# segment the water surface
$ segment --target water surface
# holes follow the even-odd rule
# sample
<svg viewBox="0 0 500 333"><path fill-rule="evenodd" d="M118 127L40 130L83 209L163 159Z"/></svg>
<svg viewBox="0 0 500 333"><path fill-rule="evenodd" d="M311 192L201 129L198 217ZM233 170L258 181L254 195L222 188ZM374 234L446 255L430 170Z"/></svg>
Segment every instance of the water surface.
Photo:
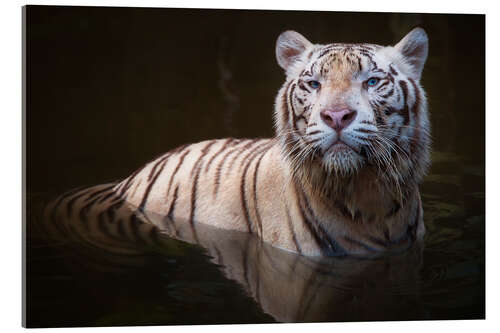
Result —
<svg viewBox="0 0 500 333"><path fill-rule="evenodd" d="M27 87L26 122L27 245L26 319L29 327L241 323L382 320L451 319L484 318L484 235L485 231L484 178L484 15L379 14L355 13L144 9L34 6L27 9ZM428 96L433 133L432 167L421 188L427 232L424 243L402 254L375 259L331 258L316 261L271 248L241 234L206 231L220 243L202 242L201 246L166 238L154 246L123 240L120 244L135 254L123 255L74 243L49 241L36 225L45 221L40 208L61 193L76 187L121 180L150 159L183 143L223 137L271 137L274 96L285 78L274 57L274 43L281 30L293 29L318 42L353 42L395 43L417 24L430 34L430 54L421 80Z"/></svg>

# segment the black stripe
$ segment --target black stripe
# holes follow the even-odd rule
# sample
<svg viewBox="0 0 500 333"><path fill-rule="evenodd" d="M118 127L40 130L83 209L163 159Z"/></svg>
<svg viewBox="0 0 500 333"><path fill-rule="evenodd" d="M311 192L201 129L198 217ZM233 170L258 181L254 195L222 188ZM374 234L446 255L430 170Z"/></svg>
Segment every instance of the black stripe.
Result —
<svg viewBox="0 0 500 333"><path fill-rule="evenodd" d="M397 76L398 74L398 72L394 69L392 65L389 65L390 72L394 75Z"/></svg>
<svg viewBox="0 0 500 333"><path fill-rule="evenodd" d="M234 140L233 138L230 138L226 140L226 141L218 151L211 157L206 165L205 170L205 172L208 172L210 166L216 157L226 149Z"/></svg>
<svg viewBox="0 0 500 333"><path fill-rule="evenodd" d="M114 220L115 211L121 207L125 202L125 200L123 199L119 199L117 202L109 206L109 207L107 210L108 217L110 221L111 224L112 222L113 224Z"/></svg>
<svg viewBox="0 0 500 333"><path fill-rule="evenodd" d="M109 230L106 222L104 219L105 211L102 211L98 216L98 227L100 232L110 239L118 240L122 240L117 238L116 238L114 234L112 234Z"/></svg>
<svg viewBox="0 0 500 333"><path fill-rule="evenodd" d="M417 151L419 144L420 146L420 135L419 116L421 100L421 96L420 91L417 85L413 79L410 79L410 83L411 82L414 89L415 95L415 102L413 106L412 107L412 112L414 115L415 119L415 123L413 136L413 140L411 141L410 150L412 154Z"/></svg>
<svg viewBox="0 0 500 333"><path fill-rule="evenodd" d="M145 164L134 172L128 177L126 181L123 185L120 190L120 196L124 196L122 195L127 191L131 184L131 183L140 172L141 171L148 165L146 164Z"/></svg>
<svg viewBox="0 0 500 333"><path fill-rule="evenodd" d="M220 177L223 166L227 158L232 154L238 150L237 146L224 154L221 160L217 166L216 168L216 172L214 180L214 192L213 190L214 197L218 192L218 190L220 182Z"/></svg>
<svg viewBox="0 0 500 333"><path fill-rule="evenodd" d="M248 232L252 233L252 221L251 221L247 202L245 194L246 175L250 166L252 162L258 154L257 150L262 148L262 145L260 145L251 150L247 155L242 162L242 165L246 160L246 163L241 177L240 188L240 193L241 203L244 214L246 225L247 223ZM269 145L269 142L265 142L263 146Z"/></svg>
<svg viewBox="0 0 500 333"><path fill-rule="evenodd" d="M80 222L84 222L84 225L87 231L89 231L90 230L88 224L87 214L90 209L93 206L98 202L101 197L98 195L99 196L94 196L94 199L87 203L86 205L82 206L79 212L79 216ZM98 191L101 192L102 194L102 191Z"/></svg>
<svg viewBox="0 0 500 333"><path fill-rule="evenodd" d="M127 234L124 229L123 224L123 220L121 219L120 218L117 222L117 230L118 234L124 238L129 239L128 235Z"/></svg>
<svg viewBox="0 0 500 333"><path fill-rule="evenodd" d="M245 246L243 252L242 251L243 261L242 265L243 267L243 276L245 280L248 291L251 292L251 288L248 277L248 266L247 268L248 262L248 249L250 241L249 237L247 237L246 240Z"/></svg>
<svg viewBox="0 0 500 333"><path fill-rule="evenodd" d="M387 98L393 95L394 91L393 87L390 91L380 97L384 98Z"/></svg>
<svg viewBox="0 0 500 333"><path fill-rule="evenodd" d="M291 109L294 115L295 113L296 115L295 111L294 104L293 106L294 93L296 87L296 83L293 83L289 91L289 101Z"/></svg>
<svg viewBox="0 0 500 333"><path fill-rule="evenodd" d="M68 198L73 195L81 191L88 190L89 190L95 187L96 186L79 186L79 187L69 190L58 197L58 201L59 203L64 199ZM58 204L54 205L57 206Z"/></svg>
<svg viewBox="0 0 500 333"><path fill-rule="evenodd" d="M306 226L309 232L313 237L318 247L321 251L323 253L322 243L320 237L317 233L315 229L307 218L300 202L298 191L296 187L296 185L294 185L296 200L297 207L298 207L301 214L302 219Z"/></svg>
<svg viewBox="0 0 500 333"><path fill-rule="evenodd" d="M67 210L67 214L68 218L71 218L72 212L72 208L76 200L82 197L87 194L91 191L95 189L94 187L91 187L79 193L69 200L66 206Z"/></svg>
<svg viewBox="0 0 500 333"><path fill-rule="evenodd" d="M360 123L362 124L366 124L375 126L376 125L372 122L367 120L361 120Z"/></svg>
<svg viewBox="0 0 500 333"><path fill-rule="evenodd" d="M308 134L308 135L312 135L317 134L323 132L320 130L316 130L314 131L313 131L309 133Z"/></svg>
<svg viewBox="0 0 500 333"><path fill-rule="evenodd" d="M114 184L109 186L108 186L100 190L94 192L90 195L83 201L84 203L89 201L93 199L97 196L98 196L102 193L107 191L114 187L115 186Z"/></svg>
<svg viewBox="0 0 500 333"><path fill-rule="evenodd" d="M412 108L412 113L415 113L413 114L418 115L420 108L421 99L420 92L417 85L413 79L409 78L409 80L411 83L414 89L415 95L415 102Z"/></svg>
<svg viewBox="0 0 500 333"><path fill-rule="evenodd" d="M289 88L292 83L292 81L290 81L284 91L282 95L282 105L284 109L283 111L282 109L283 123L284 125L289 123L289 119L290 119L289 115L289 111L287 99L288 93Z"/></svg>
<svg viewBox="0 0 500 333"><path fill-rule="evenodd" d="M57 215L58 209L61 204L64 200L81 191L87 190L87 191L93 188L94 187L79 187L68 191L60 196L59 197L54 205L51 210L50 217L52 223L55 227L58 232L63 236L67 235L67 231L68 231L65 227L63 223L58 223L66 220L64 219L58 222Z"/></svg>
<svg viewBox="0 0 500 333"><path fill-rule="evenodd" d="M137 170L129 177L127 179L126 183L118 190L121 192L119 196L123 196L124 192L130 188L132 180L138 175L138 173L153 162L159 159L162 160L166 157L160 157L164 155L162 153L162 155L155 158L151 161L152 162L147 163ZM184 144L168 152L167 151L167 155L172 155L181 151L190 144Z"/></svg>
<svg viewBox="0 0 500 333"><path fill-rule="evenodd" d="M178 196L178 191L179 185L176 185L174 192L172 201L169 209L167 215L168 218L171 219L173 218L173 214L174 212L175 206Z"/></svg>
<svg viewBox="0 0 500 333"><path fill-rule="evenodd" d="M239 168L240 169L244 167L247 160L251 157L252 157L252 154L256 153L258 154L259 153L259 149L264 148L265 148L271 144L272 143L271 140L267 139L260 139L255 143L261 142L261 144L254 147L250 150L250 152L243 157L240 163Z"/></svg>
<svg viewBox="0 0 500 333"><path fill-rule="evenodd" d="M153 186L154 186L155 183L159 176L162 172L167 162L167 160L165 160L162 164L159 170L151 181L148 185L145 192L141 202L138 208L141 212L144 210L145 205Z"/></svg>
<svg viewBox="0 0 500 333"><path fill-rule="evenodd" d="M372 70L374 70L378 68L377 64L373 59L372 54L369 53L369 52L361 50L360 53L362 55L366 57L369 61L373 67Z"/></svg>
<svg viewBox="0 0 500 333"><path fill-rule="evenodd" d="M356 128L353 130L361 133L371 134L376 133L376 131L364 128Z"/></svg>
<svg viewBox="0 0 500 333"><path fill-rule="evenodd" d="M190 216L189 221L193 236L197 243L199 242L196 231L194 227L194 222L196 206L197 194L197 190L199 177L202 166L203 159L206 155L211 147L217 140L213 140L208 143L201 151L201 153L194 165L191 171L191 175L195 173L192 187L191 198L191 205Z"/></svg>
<svg viewBox="0 0 500 333"><path fill-rule="evenodd" d="M172 227L173 231L173 235L176 236L178 235L178 232L176 228L175 223L169 216L168 214L171 213L173 214L173 208L171 212L170 209L172 208L172 204L170 208L169 206L169 210L167 214L167 215L164 216L163 221L163 226L164 224L167 228L167 232L171 234L172 234L170 227ZM176 195L175 191L174 194Z"/></svg>
<svg viewBox="0 0 500 333"><path fill-rule="evenodd" d="M234 155L229 164L227 170L227 174L229 174L232 170L232 168L235 162L241 155L241 154L245 152L249 149L256 143L260 141L260 139L253 139L244 146L239 149L238 153Z"/></svg>
<svg viewBox="0 0 500 333"><path fill-rule="evenodd" d="M152 226L149 232L148 237L153 243L154 245L161 246L163 245L159 237L159 231L157 227L156 226Z"/></svg>
<svg viewBox="0 0 500 333"><path fill-rule="evenodd" d="M101 203L105 201L111 197L112 196L116 195L117 194L113 191L111 191L111 192L101 198L98 202L99 203Z"/></svg>
<svg viewBox="0 0 500 333"><path fill-rule="evenodd" d="M174 171L170 177L169 183L166 194L167 198L170 191L170 189L175 176L178 171L183 163L184 159L190 152L190 151L188 148L180 157L178 163L175 168Z"/></svg>
<svg viewBox="0 0 500 333"><path fill-rule="evenodd" d="M359 70L358 68L359 72L361 72L363 71L363 69L361 57L358 56L357 59Z"/></svg>
<svg viewBox="0 0 500 333"><path fill-rule="evenodd" d="M287 215L287 220L290 232L291 232L293 242L299 254L302 254L302 250L297 240L296 234L290 217L288 207L285 207Z"/></svg>
<svg viewBox="0 0 500 333"><path fill-rule="evenodd" d="M81 191L87 191L91 190L94 186L86 187L88 186L83 186L68 191L64 193L57 198L57 200L51 210L51 216L54 220L56 218L56 214L59 206L62 202L64 200Z"/></svg>
<svg viewBox="0 0 500 333"><path fill-rule="evenodd" d="M207 143L201 151L199 156L198 157L198 158L193 165L193 166L190 173L190 177L192 177L195 171L196 171L199 164L206 155L208 152L211 146L217 142L217 140L212 140Z"/></svg>
<svg viewBox="0 0 500 333"><path fill-rule="evenodd" d="M385 115L389 116L395 113L399 113L397 112L399 111L391 107L388 107L384 108L384 111Z"/></svg>
<svg viewBox="0 0 500 333"><path fill-rule="evenodd" d="M139 229L143 222L138 218L136 214L132 214L129 219L130 224L130 228L134 237L134 241L139 243L142 245L146 245L147 243L140 235Z"/></svg>
<svg viewBox="0 0 500 333"><path fill-rule="evenodd" d="M171 153L167 153L164 157L158 158L157 162L155 163L151 169L151 170L147 178L148 181L151 181L151 179L155 173L156 170L158 166L159 165L166 159L171 155Z"/></svg>
<svg viewBox="0 0 500 333"><path fill-rule="evenodd" d="M407 229L398 237L394 239L391 239L388 229L384 232L386 241L380 239L372 236L368 236L367 238L374 243L382 246L388 248L396 246L401 246L405 242L413 242L416 238L416 231L420 218L420 206L417 206L416 220L412 224L408 224Z"/></svg>
<svg viewBox="0 0 500 333"><path fill-rule="evenodd" d="M373 70L372 71L372 72L379 73L388 74L383 70L378 68Z"/></svg>
<svg viewBox="0 0 500 333"><path fill-rule="evenodd" d="M297 129L296 123L297 121L297 116L294 109L292 99L292 95L295 88L295 83L294 83L289 90L288 94L287 103L287 109L292 116L292 126L296 131Z"/></svg>
<svg viewBox="0 0 500 333"><path fill-rule="evenodd" d="M401 80L397 82L399 83L399 85L402 90L404 99L403 101L404 105L403 109L399 111L399 114L403 116L404 120L404 125L408 125L409 123L409 119L408 100L408 87L406 82Z"/></svg>
<svg viewBox="0 0 500 333"><path fill-rule="evenodd" d="M265 151L261 152L261 155L258 160L255 167L253 178L253 197L255 208L255 213L261 237L263 232L262 227L262 220L258 209L257 196L257 180L258 170L261 162L266 153L270 150L272 146L271 146Z"/></svg>
<svg viewBox="0 0 500 333"><path fill-rule="evenodd" d="M308 89L306 85L305 85L303 80L299 80L298 83L299 90L300 89L306 91L307 93L311 93L311 90Z"/></svg>
<svg viewBox="0 0 500 333"><path fill-rule="evenodd" d="M309 214L312 218L312 222L305 218L306 224L317 241L323 254L328 256L329 255L345 255L346 252L331 235L328 234L328 233L318 221L308 201L305 193L300 189L300 197L302 197L305 202L305 206ZM306 212L303 211L303 207L300 204L300 198L299 201L299 206L303 217L306 217ZM297 184L295 184L296 192L297 190Z"/></svg>
<svg viewBox="0 0 500 333"><path fill-rule="evenodd" d="M143 178L138 178L140 179L136 182L134 187L131 186L128 194L127 195L127 199L130 195L130 197L134 196L137 191L137 189L141 186Z"/></svg>
<svg viewBox="0 0 500 333"><path fill-rule="evenodd" d="M316 61L316 62L321 58L331 51L335 49L335 47L329 46L328 46L322 50L319 55Z"/></svg>
<svg viewBox="0 0 500 333"><path fill-rule="evenodd" d="M385 80L381 85L380 84L376 90L376 92L380 92L382 89L383 88L387 85L388 85L390 81L389 80Z"/></svg>

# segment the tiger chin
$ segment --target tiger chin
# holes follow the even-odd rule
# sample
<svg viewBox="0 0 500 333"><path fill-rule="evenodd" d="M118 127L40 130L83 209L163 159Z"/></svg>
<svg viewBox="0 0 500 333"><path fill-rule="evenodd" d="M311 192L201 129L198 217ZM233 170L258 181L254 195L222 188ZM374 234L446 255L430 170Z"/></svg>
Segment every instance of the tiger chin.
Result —
<svg viewBox="0 0 500 333"><path fill-rule="evenodd" d="M425 93L419 83L428 52L428 38L423 29L415 28L394 46L357 43L314 44L295 31L286 31L279 36L276 46L277 63L285 70L286 79L276 98L274 116L276 135L269 139L220 139L185 145L168 152L142 167L114 187L114 191L131 207L143 213L147 222L148 213L159 214L184 227L175 231L174 237L197 239L197 225L206 224L220 228L252 233L264 241L283 249L308 256L371 255L404 250L423 237L425 231L422 206L418 187L429 165L430 131Z"/></svg>

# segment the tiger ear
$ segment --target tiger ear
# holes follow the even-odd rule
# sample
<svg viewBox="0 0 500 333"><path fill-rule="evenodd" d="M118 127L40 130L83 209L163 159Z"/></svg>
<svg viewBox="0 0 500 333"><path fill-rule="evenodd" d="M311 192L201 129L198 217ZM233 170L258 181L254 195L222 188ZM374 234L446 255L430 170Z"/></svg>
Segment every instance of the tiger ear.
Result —
<svg viewBox="0 0 500 333"><path fill-rule="evenodd" d="M305 37L298 33L294 31L286 31L281 33L277 40L276 47L276 57L279 65L285 70L287 70L289 66L299 59L301 55L312 43L308 41Z"/></svg>
<svg viewBox="0 0 500 333"><path fill-rule="evenodd" d="M419 80L428 54L428 37L425 31L421 28L417 27L411 31L398 43L394 47L402 54L405 59L407 64L411 65L412 76L414 79Z"/></svg>

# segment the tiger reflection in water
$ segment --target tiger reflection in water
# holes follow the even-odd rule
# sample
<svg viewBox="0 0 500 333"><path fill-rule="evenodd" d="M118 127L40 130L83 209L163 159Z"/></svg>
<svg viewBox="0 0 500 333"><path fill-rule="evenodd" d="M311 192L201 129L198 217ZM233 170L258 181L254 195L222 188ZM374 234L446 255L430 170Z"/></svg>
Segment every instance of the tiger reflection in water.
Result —
<svg viewBox="0 0 500 333"><path fill-rule="evenodd" d="M175 221L153 213L145 214L129 204L112 190L113 185L103 185L66 193L48 207L45 223L38 225L44 228L43 233L59 244L65 244L72 250L78 250L95 262L99 271L118 271L122 274L135 274L134 269L141 270L141 260L146 260L151 253L162 253L167 255L172 236L186 242L199 245L204 248L226 277L239 283L260 306L262 310L280 322L300 322L422 319L419 296L419 268L421 264L421 246L419 242L409 250L396 255L388 255L371 259L344 257L308 257L281 250L271 246L248 233L224 230L200 224L195 238L189 225L183 221ZM159 288L158 292L165 292L166 288Z"/></svg>

